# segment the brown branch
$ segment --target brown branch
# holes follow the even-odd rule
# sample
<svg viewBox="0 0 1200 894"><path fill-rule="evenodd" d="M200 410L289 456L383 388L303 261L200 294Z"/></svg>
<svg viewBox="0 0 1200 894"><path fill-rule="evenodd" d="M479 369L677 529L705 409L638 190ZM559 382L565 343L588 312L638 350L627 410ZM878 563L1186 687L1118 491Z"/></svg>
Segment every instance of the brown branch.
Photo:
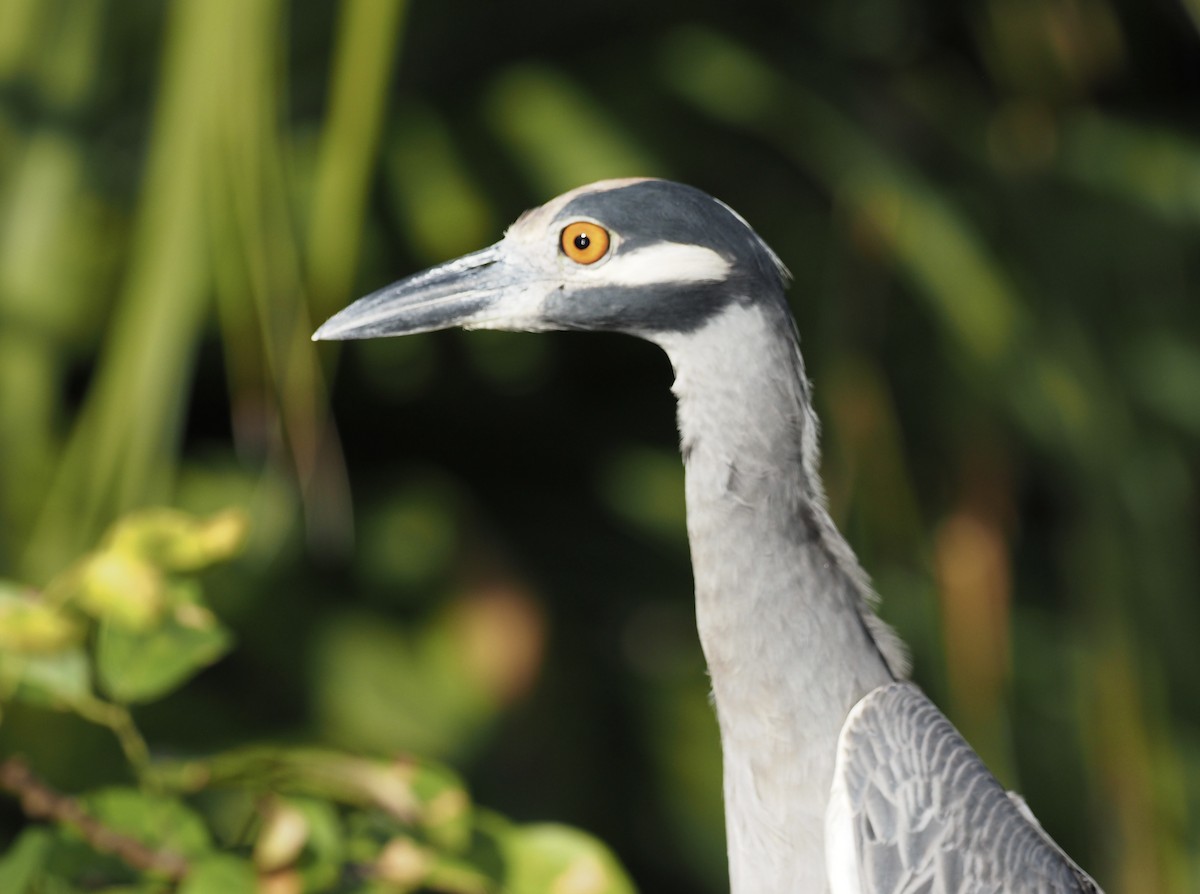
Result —
<svg viewBox="0 0 1200 894"><path fill-rule="evenodd" d="M12 757L0 762L0 789L8 792L18 798L25 815L35 819L49 820L74 828L93 849L100 853L113 855L132 868L161 874L172 881L180 881L188 872L188 864L182 856L170 851L153 849L135 838L112 830L86 812L78 800L58 792L37 778L22 758Z"/></svg>

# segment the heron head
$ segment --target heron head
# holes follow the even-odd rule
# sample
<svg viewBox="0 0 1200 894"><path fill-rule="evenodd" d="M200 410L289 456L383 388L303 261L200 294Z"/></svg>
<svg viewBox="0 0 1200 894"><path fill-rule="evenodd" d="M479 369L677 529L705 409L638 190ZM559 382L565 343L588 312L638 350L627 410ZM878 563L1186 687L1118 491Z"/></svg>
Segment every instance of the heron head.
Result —
<svg viewBox="0 0 1200 894"><path fill-rule="evenodd" d="M313 336L314 340L352 339L416 333L452 327L529 331L566 329L617 331L652 339L660 333L692 331L732 303L782 296L788 274L778 259L737 213L698 189L661 179L606 180L570 191L521 216L494 245L401 280L359 300L329 319Z"/></svg>

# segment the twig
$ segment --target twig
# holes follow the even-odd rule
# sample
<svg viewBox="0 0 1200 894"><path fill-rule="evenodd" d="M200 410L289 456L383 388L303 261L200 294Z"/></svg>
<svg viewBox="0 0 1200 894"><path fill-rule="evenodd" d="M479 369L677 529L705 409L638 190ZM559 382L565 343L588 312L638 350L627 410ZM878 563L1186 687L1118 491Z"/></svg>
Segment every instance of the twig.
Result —
<svg viewBox="0 0 1200 894"><path fill-rule="evenodd" d="M158 873L173 881L181 881L188 871L187 861L179 854L164 850L156 850L134 838L110 829L85 811L77 799L59 793L37 778L22 758L13 757L0 761L0 789L10 793L18 798L25 813L31 818L49 820L74 828L96 852L114 855L133 869Z"/></svg>
<svg viewBox="0 0 1200 894"><path fill-rule="evenodd" d="M156 762L143 778L145 782L164 791L192 793L214 786L242 786L284 793L311 795L349 805L373 807L409 824L422 821L425 807L413 787L418 767L399 761L388 762L317 749L280 749L268 746L249 746L202 759Z"/></svg>
<svg viewBox="0 0 1200 894"><path fill-rule="evenodd" d="M89 721L109 728L116 737L123 752L140 778L149 766L149 751L128 710L122 706L91 697L87 697L73 702L72 707L80 716Z"/></svg>

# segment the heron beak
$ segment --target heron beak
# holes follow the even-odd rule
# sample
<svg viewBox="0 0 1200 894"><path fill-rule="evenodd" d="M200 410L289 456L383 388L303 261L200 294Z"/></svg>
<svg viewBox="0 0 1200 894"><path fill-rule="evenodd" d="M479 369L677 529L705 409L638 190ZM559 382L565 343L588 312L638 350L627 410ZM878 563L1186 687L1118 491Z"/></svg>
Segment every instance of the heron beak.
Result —
<svg viewBox="0 0 1200 894"><path fill-rule="evenodd" d="M503 263L499 243L403 279L358 300L330 318L312 336L313 341L359 339L426 332L468 324L481 313L487 310L512 283Z"/></svg>

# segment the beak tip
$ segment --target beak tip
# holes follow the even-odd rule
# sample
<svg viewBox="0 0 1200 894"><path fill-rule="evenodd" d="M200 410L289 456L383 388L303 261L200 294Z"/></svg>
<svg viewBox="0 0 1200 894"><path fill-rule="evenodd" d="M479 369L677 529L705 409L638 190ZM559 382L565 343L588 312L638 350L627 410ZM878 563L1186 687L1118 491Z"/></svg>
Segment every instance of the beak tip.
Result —
<svg viewBox="0 0 1200 894"><path fill-rule="evenodd" d="M316 330L311 336L311 340L314 342L338 340L339 337L335 327L331 325L336 318L336 314L320 326Z"/></svg>
<svg viewBox="0 0 1200 894"><path fill-rule="evenodd" d="M497 246L491 246L399 281L361 298L334 314L311 334L311 341L341 341L413 334L469 324L475 315L501 292L507 283L495 279L497 261L500 260Z"/></svg>

